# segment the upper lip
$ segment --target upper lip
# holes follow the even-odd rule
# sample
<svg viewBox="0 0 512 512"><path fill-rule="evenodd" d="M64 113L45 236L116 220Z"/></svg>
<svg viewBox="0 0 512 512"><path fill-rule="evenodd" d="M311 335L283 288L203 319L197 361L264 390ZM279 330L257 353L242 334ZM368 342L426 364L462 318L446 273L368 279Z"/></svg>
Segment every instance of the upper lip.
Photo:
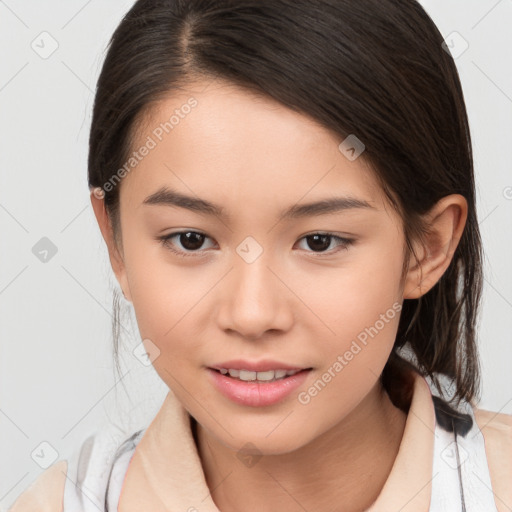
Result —
<svg viewBox="0 0 512 512"><path fill-rule="evenodd" d="M300 370L309 369L309 368L297 366L293 366L278 361L270 360L251 361L238 359L236 360L230 360L211 366L210 368L218 370L222 368L227 369L247 370L251 371L260 372L272 370L277 370L281 369L290 371L293 370Z"/></svg>

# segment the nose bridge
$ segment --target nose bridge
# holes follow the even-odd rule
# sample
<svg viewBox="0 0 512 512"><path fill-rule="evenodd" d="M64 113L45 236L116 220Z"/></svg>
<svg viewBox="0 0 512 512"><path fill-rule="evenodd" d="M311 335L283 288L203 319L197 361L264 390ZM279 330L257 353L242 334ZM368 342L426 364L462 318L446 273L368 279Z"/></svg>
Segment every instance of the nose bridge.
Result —
<svg viewBox="0 0 512 512"><path fill-rule="evenodd" d="M259 337L268 329L287 329L287 324L291 319L291 312L287 310L287 300L285 296L285 288L271 269L273 265L270 259L271 251L264 251L256 246L253 240L246 240L237 247L233 263L233 269L228 278L225 291L221 317L223 327L238 331L242 335L246 337Z"/></svg>
<svg viewBox="0 0 512 512"><path fill-rule="evenodd" d="M269 304L267 295L271 295L270 291L273 286L271 282L275 277L269 269L270 266L267 255L261 255L255 261L247 262L243 258L239 258L235 263L234 274L233 278L236 298L240 302L253 302L262 299L266 299L266 303Z"/></svg>

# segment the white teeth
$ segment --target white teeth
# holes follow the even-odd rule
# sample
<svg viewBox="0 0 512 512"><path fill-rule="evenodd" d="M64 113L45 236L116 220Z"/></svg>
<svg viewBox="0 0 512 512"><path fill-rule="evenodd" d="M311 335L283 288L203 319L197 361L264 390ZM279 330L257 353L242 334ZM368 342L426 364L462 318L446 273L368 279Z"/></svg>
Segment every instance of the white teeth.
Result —
<svg viewBox="0 0 512 512"><path fill-rule="evenodd" d="M257 372L244 370L241 370L237 373L239 373L238 377L240 380L249 381L257 380ZM230 371L230 376L231 374L231 369Z"/></svg>
<svg viewBox="0 0 512 512"><path fill-rule="evenodd" d="M219 370L221 374L225 375L229 373L230 376L244 381L258 381L267 382L276 380L284 378L284 377L293 375L302 370L290 370L288 371L283 369L258 372L246 370L229 369L221 368Z"/></svg>

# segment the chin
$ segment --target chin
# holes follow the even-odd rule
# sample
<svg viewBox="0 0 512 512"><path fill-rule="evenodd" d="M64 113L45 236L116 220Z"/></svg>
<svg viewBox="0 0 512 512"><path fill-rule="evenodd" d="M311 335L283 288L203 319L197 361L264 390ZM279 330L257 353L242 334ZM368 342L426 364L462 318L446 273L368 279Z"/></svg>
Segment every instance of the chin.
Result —
<svg viewBox="0 0 512 512"><path fill-rule="evenodd" d="M276 427L280 423L274 421L266 423L264 422L258 427L252 426L245 428L239 424L236 430L226 427L229 434L221 428L220 431L216 427L213 433L214 437L223 445L236 453L236 456L242 460L245 455L252 455L257 458L258 456L283 455L287 453L293 452L307 445L312 439L307 438L302 428L290 430L290 428L283 425Z"/></svg>

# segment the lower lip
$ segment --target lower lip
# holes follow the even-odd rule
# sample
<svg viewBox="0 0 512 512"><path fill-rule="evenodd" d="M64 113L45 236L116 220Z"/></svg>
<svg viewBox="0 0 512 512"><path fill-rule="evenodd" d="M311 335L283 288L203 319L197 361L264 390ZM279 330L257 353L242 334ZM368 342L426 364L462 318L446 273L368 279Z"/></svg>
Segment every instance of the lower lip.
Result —
<svg viewBox="0 0 512 512"><path fill-rule="evenodd" d="M279 402L288 396L304 382L309 374L310 370L303 370L291 376L272 382L260 382L252 381L246 382L226 376L215 370L208 368L208 371L215 387L228 398L235 402L246 406L257 407L272 405Z"/></svg>

